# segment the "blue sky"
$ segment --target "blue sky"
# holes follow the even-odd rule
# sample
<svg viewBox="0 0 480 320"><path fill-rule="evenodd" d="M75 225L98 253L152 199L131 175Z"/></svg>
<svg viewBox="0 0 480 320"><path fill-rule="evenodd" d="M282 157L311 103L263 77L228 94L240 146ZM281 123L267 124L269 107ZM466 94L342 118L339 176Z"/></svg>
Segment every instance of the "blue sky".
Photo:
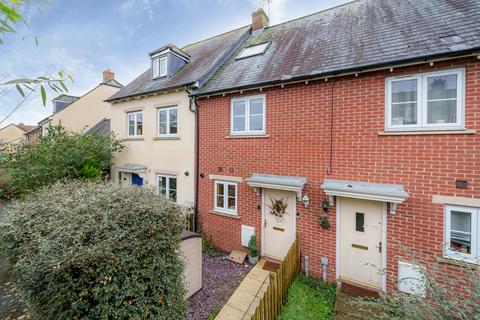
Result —
<svg viewBox="0 0 480 320"><path fill-rule="evenodd" d="M0 45L0 82L13 78L41 76L63 68L73 75L75 83L69 85L70 94L82 95L100 83L103 69L109 68L115 72L117 80L125 85L149 67L147 53L167 43L174 43L178 47L250 24L252 11L262 6L263 0L52 0L45 4L43 0L32 0L36 7L28 9L29 23L28 27L21 27L16 34L7 37L4 45ZM276 24L351 1L349 0L273 0L270 6L270 25ZM49 100L46 107L42 105L39 95L35 94L0 127L12 122L16 123L35 124L40 120L51 114L52 106ZM0 94L0 121L20 102L20 96L13 90L5 95ZM49 91L48 100L57 94ZM35 43L35 35L39 40L38 48Z"/></svg>

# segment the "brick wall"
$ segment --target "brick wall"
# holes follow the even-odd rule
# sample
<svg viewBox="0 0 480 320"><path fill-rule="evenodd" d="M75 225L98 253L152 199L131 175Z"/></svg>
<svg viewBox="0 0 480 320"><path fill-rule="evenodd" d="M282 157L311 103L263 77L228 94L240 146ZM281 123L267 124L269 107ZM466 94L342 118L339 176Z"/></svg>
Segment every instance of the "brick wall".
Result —
<svg viewBox="0 0 480 320"><path fill-rule="evenodd" d="M309 179L304 191L310 196L310 206L307 210L297 202L297 231L301 233L302 255L309 255L311 274L321 277L321 256L329 258L329 280L335 280L335 207L328 210L332 227L328 230L320 229L321 201L326 197L320 187L324 178L383 183L403 184L410 197L398 206L396 214L387 216L388 244L387 272L395 276L397 267L396 256L403 253L390 244L400 243L416 250L420 254L442 254L444 210L442 205L432 203L432 195L442 195L480 198L480 138L476 135L396 135L384 136L377 134L384 130L385 77L461 67L466 67L466 128L480 131L480 60L469 58L447 62L382 71L322 81L288 85L262 90L266 97L266 130L269 137L232 139L227 138L230 128L230 99L241 94L203 98L199 100L200 148L200 171L205 177L200 179L199 208L200 220L205 234L225 251L240 247L240 225L247 224L261 231L261 199L246 183L240 183L238 191L238 219L212 214L214 183L208 177L209 173L247 177L254 173L299 176ZM333 104L333 120L332 173L327 172L330 160L330 122L332 118L332 100ZM455 179L468 179L468 190L455 189ZM259 94L258 89L242 95ZM390 280L387 287L390 292L394 284Z"/></svg>

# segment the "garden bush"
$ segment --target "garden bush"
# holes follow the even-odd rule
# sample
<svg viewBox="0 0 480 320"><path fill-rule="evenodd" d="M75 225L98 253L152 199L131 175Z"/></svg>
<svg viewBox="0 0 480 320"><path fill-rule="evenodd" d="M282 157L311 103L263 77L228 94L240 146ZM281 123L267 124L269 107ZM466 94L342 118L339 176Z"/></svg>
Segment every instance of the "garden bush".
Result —
<svg viewBox="0 0 480 320"><path fill-rule="evenodd" d="M181 211L175 204L151 189L134 187L122 188L103 182L72 181L65 183L57 183L26 196L24 200L14 202L5 220L0 223L0 246L9 258L14 276L34 319L185 319L184 287L182 279L183 265L179 256L180 236L184 223Z"/></svg>
<svg viewBox="0 0 480 320"><path fill-rule="evenodd" d="M109 174L113 154L123 149L122 143L113 136L104 136L97 134L86 134L70 132L60 125L49 127L48 135L42 136L39 142L27 143L22 143L16 146L11 152L5 153L0 159L0 169L1 175L8 178L2 187L12 196L19 196L64 179L99 179Z"/></svg>

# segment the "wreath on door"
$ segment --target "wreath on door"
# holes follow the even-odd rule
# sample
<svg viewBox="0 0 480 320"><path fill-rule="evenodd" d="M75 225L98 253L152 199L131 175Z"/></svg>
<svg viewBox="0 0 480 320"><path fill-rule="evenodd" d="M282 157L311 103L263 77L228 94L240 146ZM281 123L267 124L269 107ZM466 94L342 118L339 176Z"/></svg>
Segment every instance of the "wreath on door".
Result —
<svg viewBox="0 0 480 320"><path fill-rule="evenodd" d="M266 204L270 209L270 213L275 216L278 217L282 217L286 214L286 210L288 206L288 202L287 204L288 199L280 198L282 199L276 199L270 198L271 205Z"/></svg>

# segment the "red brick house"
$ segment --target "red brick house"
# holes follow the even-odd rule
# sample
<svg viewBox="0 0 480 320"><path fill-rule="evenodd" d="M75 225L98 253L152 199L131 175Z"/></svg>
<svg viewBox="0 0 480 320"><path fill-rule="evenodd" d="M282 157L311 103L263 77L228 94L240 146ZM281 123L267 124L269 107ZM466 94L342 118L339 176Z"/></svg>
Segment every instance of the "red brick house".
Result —
<svg viewBox="0 0 480 320"><path fill-rule="evenodd" d="M475 1L383 1L361 0L268 28L262 10L253 14L252 33L242 46L195 95L198 114L198 212L202 230L220 248L230 250L243 247L252 233L256 233L262 256L281 260L298 233L301 239L302 264L315 278L324 275L330 281L341 281L388 293L398 286L389 276L418 278L421 284L418 266L413 263L397 245L405 246L422 255L430 255L452 272L461 272L464 266L477 267L480 260L480 69L480 3ZM399 289L424 294L421 287L416 289L405 287Z"/></svg>

